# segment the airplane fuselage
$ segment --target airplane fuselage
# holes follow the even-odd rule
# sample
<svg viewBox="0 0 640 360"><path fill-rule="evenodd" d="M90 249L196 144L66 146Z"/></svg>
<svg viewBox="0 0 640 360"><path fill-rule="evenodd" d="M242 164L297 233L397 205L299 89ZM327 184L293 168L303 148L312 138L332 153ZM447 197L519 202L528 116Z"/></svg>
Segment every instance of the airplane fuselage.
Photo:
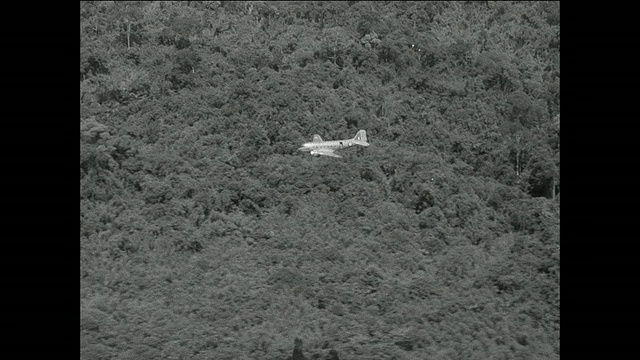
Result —
<svg viewBox="0 0 640 360"><path fill-rule="evenodd" d="M355 145L365 146L365 147L370 145L367 141L366 130L359 130L355 137L351 139L339 140L323 141L319 135L315 134L312 142L303 143L301 148L299 150L308 152L312 155L320 156L321 155L336 157L342 157L334 153L334 151Z"/></svg>
<svg viewBox="0 0 640 360"><path fill-rule="evenodd" d="M348 140L339 140L316 142L308 142L303 144L300 150L305 151L312 151L312 150L325 148L335 150L344 148L352 146L356 144L356 140L350 139ZM356 145L369 146L368 145L370 144L360 143Z"/></svg>

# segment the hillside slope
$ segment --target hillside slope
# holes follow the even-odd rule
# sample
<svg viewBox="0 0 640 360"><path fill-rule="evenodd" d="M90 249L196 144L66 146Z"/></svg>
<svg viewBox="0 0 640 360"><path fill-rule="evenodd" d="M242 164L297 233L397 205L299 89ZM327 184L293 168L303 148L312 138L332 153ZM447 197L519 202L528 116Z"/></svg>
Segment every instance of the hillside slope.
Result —
<svg viewBox="0 0 640 360"><path fill-rule="evenodd" d="M559 358L559 2L109 2L81 2L80 129L81 359L284 359L292 353L294 338L300 338L305 356L324 358L333 348L342 359ZM340 150L343 159L310 156L295 150L317 133L325 139L351 138L359 129L366 129L371 147Z"/></svg>

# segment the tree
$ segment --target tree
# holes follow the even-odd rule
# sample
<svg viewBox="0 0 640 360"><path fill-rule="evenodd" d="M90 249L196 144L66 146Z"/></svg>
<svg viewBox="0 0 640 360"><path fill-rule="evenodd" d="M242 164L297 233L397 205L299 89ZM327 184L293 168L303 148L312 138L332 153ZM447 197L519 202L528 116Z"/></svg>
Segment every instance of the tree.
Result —
<svg viewBox="0 0 640 360"><path fill-rule="evenodd" d="M141 34L140 30L141 26L141 21L143 17L143 7L145 2L139 1L134 1L130 2L114 2L109 8L110 14L117 27L121 28L124 27L125 33L123 36L126 40L127 49L131 49L132 41L141 42Z"/></svg>

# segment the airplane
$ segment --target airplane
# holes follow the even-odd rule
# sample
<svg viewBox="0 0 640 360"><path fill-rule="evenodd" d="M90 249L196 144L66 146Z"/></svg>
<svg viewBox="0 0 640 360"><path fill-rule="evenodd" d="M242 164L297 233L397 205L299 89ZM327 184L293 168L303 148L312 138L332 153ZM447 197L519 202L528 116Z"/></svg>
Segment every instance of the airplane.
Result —
<svg viewBox="0 0 640 360"><path fill-rule="evenodd" d="M317 134L313 136L313 141L305 143L298 150L310 152L311 155L318 156L322 155L340 158L343 157L334 153L335 150L356 145L367 146L371 145L367 141L366 130L359 130L353 139L341 140L325 141Z"/></svg>

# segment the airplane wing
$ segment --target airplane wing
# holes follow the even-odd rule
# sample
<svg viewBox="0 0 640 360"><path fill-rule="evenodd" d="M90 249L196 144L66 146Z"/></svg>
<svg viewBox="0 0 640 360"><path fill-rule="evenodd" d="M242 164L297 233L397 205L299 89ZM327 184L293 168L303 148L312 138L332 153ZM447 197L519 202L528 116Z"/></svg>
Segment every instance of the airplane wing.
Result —
<svg viewBox="0 0 640 360"><path fill-rule="evenodd" d="M313 142L321 142L323 141L319 135L315 134L313 137Z"/></svg>
<svg viewBox="0 0 640 360"><path fill-rule="evenodd" d="M334 150L330 149L317 149L319 150L315 150L315 153L319 155L331 156L332 157L342 158L343 157L334 153Z"/></svg>

